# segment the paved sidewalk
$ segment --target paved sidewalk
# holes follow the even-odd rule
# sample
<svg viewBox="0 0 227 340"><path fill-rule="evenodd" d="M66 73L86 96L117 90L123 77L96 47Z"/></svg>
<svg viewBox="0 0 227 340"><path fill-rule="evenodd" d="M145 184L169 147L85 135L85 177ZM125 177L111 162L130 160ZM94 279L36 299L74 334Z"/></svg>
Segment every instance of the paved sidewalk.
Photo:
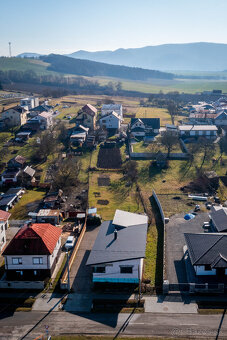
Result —
<svg viewBox="0 0 227 340"><path fill-rule="evenodd" d="M152 296L150 297L145 297L145 311L146 313L150 312L154 313L185 314L190 313L188 314L192 314L197 313L197 304L193 301L188 300L184 301L182 300L180 296L179 297L171 296Z"/></svg>

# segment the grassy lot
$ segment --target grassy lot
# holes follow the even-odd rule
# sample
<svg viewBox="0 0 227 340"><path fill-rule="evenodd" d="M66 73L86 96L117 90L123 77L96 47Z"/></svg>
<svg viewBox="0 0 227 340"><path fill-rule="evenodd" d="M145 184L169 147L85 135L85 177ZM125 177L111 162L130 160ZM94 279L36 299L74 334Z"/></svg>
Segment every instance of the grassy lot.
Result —
<svg viewBox="0 0 227 340"><path fill-rule="evenodd" d="M160 151L164 153L167 153L167 149L163 147L165 146L154 144L156 143L151 143L147 144L142 141L135 144L133 144L133 151L136 152L156 152ZM171 152L174 153L182 152L182 150L179 143L177 143L174 147Z"/></svg>
<svg viewBox="0 0 227 340"><path fill-rule="evenodd" d="M18 203L16 203L15 207L10 210L11 214L11 218L12 220L17 219L26 219L27 217L28 212L33 211L33 209L36 209L39 203L43 198L45 195L45 191L36 189L32 190L27 190Z"/></svg>
<svg viewBox="0 0 227 340"><path fill-rule="evenodd" d="M122 174L113 172L105 172L99 171L97 172L90 172L89 177L89 185L90 183L89 192L89 207L93 206L97 207L98 213L102 216L103 220L109 220L113 218L116 209L120 209L125 210L131 212L143 212L143 208L138 197L134 185L131 189L125 186L126 182L122 180ZM98 177L103 175L110 176L111 182L111 186L98 186ZM109 203L105 206L97 202L100 200L108 200Z"/></svg>

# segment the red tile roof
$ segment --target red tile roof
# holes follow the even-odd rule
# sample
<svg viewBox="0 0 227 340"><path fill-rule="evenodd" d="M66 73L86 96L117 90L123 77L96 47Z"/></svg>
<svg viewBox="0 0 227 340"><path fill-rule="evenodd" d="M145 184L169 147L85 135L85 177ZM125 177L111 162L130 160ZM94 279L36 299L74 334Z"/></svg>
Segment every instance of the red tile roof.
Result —
<svg viewBox="0 0 227 340"><path fill-rule="evenodd" d="M48 255L52 254L58 240L61 234L61 229L52 225L48 223L37 223L27 227L27 225L20 229L3 252L3 256L6 255Z"/></svg>
<svg viewBox="0 0 227 340"><path fill-rule="evenodd" d="M0 210L0 221L6 221L10 218L11 214L12 213L5 212L7 211Z"/></svg>

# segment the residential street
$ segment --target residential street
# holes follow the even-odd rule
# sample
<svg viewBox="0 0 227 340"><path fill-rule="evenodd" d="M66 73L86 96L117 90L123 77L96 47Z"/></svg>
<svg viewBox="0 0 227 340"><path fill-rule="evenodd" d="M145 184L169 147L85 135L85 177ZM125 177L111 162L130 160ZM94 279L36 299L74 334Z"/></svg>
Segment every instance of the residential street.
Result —
<svg viewBox="0 0 227 340"><path fill-rule="evenodd" d="M188 338L190 337L212 339L227 339L227 320L222 314L218 315L179 314L157 314L149 313L129 315L130 314L121 314L117 315L111 314L88 314L80 315L64 312L54 312L50 314L35 312L27 313L23 312L19 312L11 316L1 316L0 327L0 340L23 340L21 339L31 340L42 334L45 334L45 325L49 326L49 335L66 334L80 334L95 335L99 334L102 335L107 334L114 337L119 334L128 335L150 336L183 337Z"/></svg>

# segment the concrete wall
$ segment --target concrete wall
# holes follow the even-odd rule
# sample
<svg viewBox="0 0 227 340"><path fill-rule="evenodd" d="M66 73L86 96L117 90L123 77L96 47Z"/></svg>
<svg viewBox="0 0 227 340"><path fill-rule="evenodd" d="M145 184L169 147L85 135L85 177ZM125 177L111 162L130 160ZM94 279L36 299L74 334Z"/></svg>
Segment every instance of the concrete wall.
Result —
<svg viewBox="0 0 227 340"><path fill-rule="evenodd" d="M0 222L0 254L3 249L6 243L6 234L5 230L7 229L7 223L3 222Z"/></svg>
<svg viewBox="0 0 227 340"><path fill-rule="evenodd" d="M141 281L143 279L142 278L143 259L133 259L135 260L121 261L111 263L107 263L99 266L105 266L105 273L93 273L93 282L127 282L138 283L139 281L139 274L140 276ZM132 273L121 273L120 270L121 266L133 266L132 271L133 269Z"/></svg>

